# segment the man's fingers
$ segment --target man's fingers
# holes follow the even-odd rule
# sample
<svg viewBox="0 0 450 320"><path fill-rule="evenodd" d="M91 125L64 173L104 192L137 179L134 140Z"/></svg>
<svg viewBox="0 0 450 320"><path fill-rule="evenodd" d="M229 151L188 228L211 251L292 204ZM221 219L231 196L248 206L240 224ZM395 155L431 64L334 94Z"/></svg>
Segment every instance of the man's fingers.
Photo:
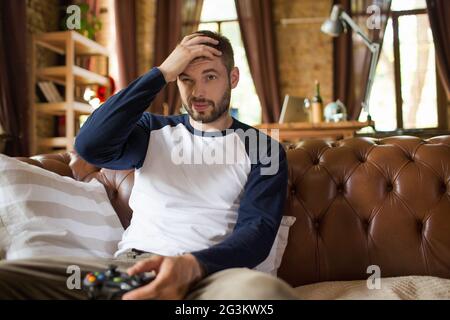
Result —
<svg viewBox="0 0 450 320"><path fill-rule="evenodd" d="M180 43L183 44L192 39L193 38L201 36L201 34L199 33L195 33L188 35L184 37Z"/></svg>
<svg viewBox="0 0 450 320"><path fill-rule="evenodd" d="M150 283L137 289L131 291L123 295L122 299L125 300L140 300L151 299L155 299L157 298L159 293L158 291L158 287L154 285L153 281Z"/></svg>
<svg viewBox="0 0 450 320"><path fill-rule="evenodd" d="M212 47L219 42L212 38L198 34L186 36L182 41L163 63L159 67L160 70L167 82L175 81L180 73L187 67L190 62L196 58L203 56L207 57L211 59L222 55L222 52Z"/></svg>
<svg viewBox="0 0 450 320"><path fill-rule="evenodd" d="M135 300L154 299L158 298L162 287L167 280L169 275L163 273L159 273L153 281L146 285L137 289L131 291L125 294L122 298L124 300Z"/></svg>
<svg viewBox="0 0 450 320"><path fill-rule="evenodd" d="M205 43L209 43L215 45L219 43L219 41L210 37L204 36L196 36L185 43L185 45L195 45Z"/></svg>
<svg viewBox="0 0 450 320"><path fill-rule="evenodd" d="M134 275L138 273L144 272L148 272L153 270L158 271L160 265L164 257L160 256L153 256L149 258L138 262L134 265L126 270L129 275Z"/></svg>
<svg viewBox="0 0 450 320"><path fill-rule="evenodd" d="M221 51L211 47L207 45L197 45L191 47L191 54L193 55L192 59L193 58L203 55L207 55L212 58L215 56L219 56L223 54L222 53Z"/></svg>

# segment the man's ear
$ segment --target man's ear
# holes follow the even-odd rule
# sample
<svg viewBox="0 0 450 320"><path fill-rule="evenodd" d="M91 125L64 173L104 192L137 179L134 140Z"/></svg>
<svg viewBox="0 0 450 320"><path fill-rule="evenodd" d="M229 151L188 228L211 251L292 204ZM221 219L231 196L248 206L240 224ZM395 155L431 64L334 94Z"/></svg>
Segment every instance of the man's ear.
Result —
<svg viewBox="0 0 450 320"><path fill-rule="evenodd" d="M230 84L232 89L234 89L237 85L238 84L240 75L238 67L233 67L233 68L230 73Z"/></svg>

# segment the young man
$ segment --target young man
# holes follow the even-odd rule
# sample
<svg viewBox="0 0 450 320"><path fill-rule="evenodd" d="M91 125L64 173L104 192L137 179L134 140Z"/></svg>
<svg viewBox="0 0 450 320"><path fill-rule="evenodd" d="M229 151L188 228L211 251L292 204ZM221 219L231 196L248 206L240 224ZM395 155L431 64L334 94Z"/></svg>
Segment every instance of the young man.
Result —
<svg viewBox="0 0 450 320"><path fill-rule="evenodd" d="M124 299L240 298L249 299L295 298L292 288L277 278L252 270L268 256L280 224L287 187L287 166L285 153L280 145L269 137L231 117L229 113L231 90L238 85L240 71L234 66L233 51L228 39L208 31L200 31L186 37L182 41L159 67L154 68L108 100L89 117L76 139L75 148L81 157L90 163L99 167L114 169L136 169L134 185L130 199L133 215L130 226L125 231L114 260L131 274L156 270L157 276L151 283L124 295ZM144 112L165 83L177 81L182 103L188 114L165 117ZM19 279L18 272L30 276L27 268L42 268L47 263L46 269L58 274L68 263L67 259L55 259L39 264L11 262L0 266L0 291L7 281L8 269L15 272L14 279ZM83 261L83 271L106 266L110 261ZM146 253L140 256L134 252Z"/></svg>

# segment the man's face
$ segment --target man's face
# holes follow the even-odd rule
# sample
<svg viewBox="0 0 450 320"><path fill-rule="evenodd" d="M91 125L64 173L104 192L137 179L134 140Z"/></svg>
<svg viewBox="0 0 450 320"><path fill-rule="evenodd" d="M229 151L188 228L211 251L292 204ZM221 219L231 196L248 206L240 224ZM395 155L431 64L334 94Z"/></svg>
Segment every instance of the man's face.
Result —
<svg viewBox="0 0 450 320"><path fill-rule="evenodd" d="M236 87L239 77L238 69L234 67L229 76L224 64L220 58L214 57L213 59L207 58L200 58L193 60L183 72L178 77L177 81L183 106L193 120L208 123L217 119L228 111L229 107L232 88Z"/></svg>

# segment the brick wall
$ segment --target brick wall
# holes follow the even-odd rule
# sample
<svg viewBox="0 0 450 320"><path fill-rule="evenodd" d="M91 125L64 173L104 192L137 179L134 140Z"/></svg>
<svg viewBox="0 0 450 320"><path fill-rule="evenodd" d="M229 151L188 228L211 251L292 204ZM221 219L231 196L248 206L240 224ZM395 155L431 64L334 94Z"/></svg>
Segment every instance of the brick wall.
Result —
<svg viewBox="0 0 450 320"><path fill-rule="evenodd" d="M142 74L148 71L153 66L154 46L155 25L156 15L156 0L137 0L136 8L137 10L137 31L136 29L137 37L137 57L138 73Z"/></svg>
<svg viewBox="0 0 450 320"><path fill-rule="evenodd" d="M102 25L100 30L96 32L94 40L98 43L107 48L114 45L112 41L111 28L111 24L115 22L112 20L113 16L109 13L110 9L113 5L113 0L97 0L97 5L99 9L97 17L100 21ZM98 73L102 74L106 74L108 73L106 61L103 57L91 57L90 69Z"/></svg>
<svg viewBox="0 0 450 320"><path fill-rule="evenodd" d="M277 51L279 63L279 77L282 99L286 94L304 97L312 97L314 90L314 81L317 79L321 84L321 94L325 104L331 101L332 97L333 84L332 55L332 38L320 32L321 23L323 18L328 16L331 8L332 0L304 0L300 1L284 0L274 0L274 19L277 42ZM279 20L286 19L306 18L303 22L299 23L282 25Z"/></svg>

